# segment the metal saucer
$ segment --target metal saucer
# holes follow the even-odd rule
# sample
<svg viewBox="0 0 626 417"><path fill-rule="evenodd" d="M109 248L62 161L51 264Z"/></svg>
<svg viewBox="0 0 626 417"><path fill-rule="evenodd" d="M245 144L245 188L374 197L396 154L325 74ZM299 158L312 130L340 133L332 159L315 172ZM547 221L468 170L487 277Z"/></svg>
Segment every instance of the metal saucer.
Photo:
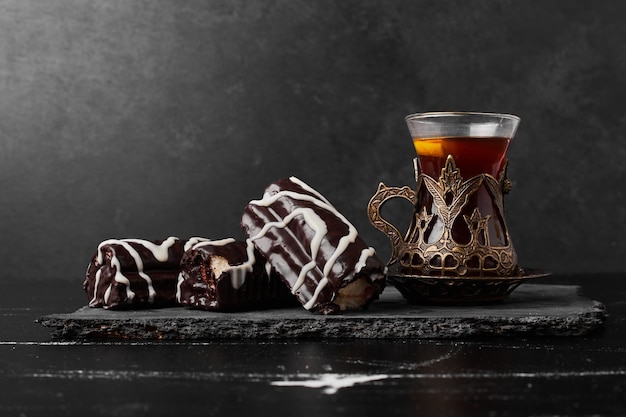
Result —
<svg viewBox="0 0 626 417"><path fill-rule="evenodd" d="M549 272L537 269L521 268L518 274L514 276L499 277L481 276L466 277L413 275L401 273L397 268L390 267L387 276L388 282L395 286L407 301L411 304L432 304L463 305L493 304L504 300L522 283L528 280L549 276Z"/></svg>

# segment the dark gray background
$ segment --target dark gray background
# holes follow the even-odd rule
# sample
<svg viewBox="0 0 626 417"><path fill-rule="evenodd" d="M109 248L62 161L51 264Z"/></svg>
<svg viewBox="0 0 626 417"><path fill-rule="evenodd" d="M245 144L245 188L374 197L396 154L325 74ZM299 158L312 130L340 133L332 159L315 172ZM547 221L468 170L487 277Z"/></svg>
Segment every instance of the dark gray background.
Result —
<svg viewBox="0 0 626 417"><path fill-rule="evenodd" d="M510 232L523 265L549 269L555 272L624 271L626 200L624 189L626 60L626 3L617 1L315 1L0 0L0 175L1 187L0 230L1 280L61 277L81 282L90 256L100 241L112 237L163 238L169 236L243 237L238 220L247 201L260 197L266 184L280 177L296 175L326 195L386 260L389 254L389 240L369 224L365 206L381 180L390 185L411 184L413 150L403 117L409 113L433 110L507 111L523 118L509 154L513 190L505 202Z"/></svg>

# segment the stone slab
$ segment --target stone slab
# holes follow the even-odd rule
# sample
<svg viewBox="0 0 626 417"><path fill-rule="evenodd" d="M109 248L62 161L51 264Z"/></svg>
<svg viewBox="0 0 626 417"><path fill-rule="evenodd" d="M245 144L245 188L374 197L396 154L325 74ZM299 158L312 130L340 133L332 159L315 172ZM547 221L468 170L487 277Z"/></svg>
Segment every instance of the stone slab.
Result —
<svg viewBox="0 0 626 417"><path fill-rule="evenodd" d="M343 339L362 338L391 339L450 338L480 336L577 336L589 334L602 326L608 315L603 303L580 296L580 287L568 285L523 284L501 303L483 306L444 306L407 304L395 288L389 286L377 301L367 310L332 316L315 315L301 308L279 309L238 313L223 313L195 310L182 307L125 311L111 311L98 308L84 307L73 313L47 315L38 320L42 325L53 329L53 337L64 339L190 340L233 339L249 338L266 339L321 338Z"/></svg>

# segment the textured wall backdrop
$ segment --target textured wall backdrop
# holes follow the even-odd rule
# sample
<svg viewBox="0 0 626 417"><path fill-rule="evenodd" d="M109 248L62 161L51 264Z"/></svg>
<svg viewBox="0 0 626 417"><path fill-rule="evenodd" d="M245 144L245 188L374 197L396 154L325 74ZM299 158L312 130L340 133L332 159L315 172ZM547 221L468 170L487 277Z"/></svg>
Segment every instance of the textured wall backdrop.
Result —
<svg viewBox="0 0 626 417"><path fill-rule="evenodd" d="M366 204L381 180L390 185L411 184L413 150L404 121L405 114L431 110L463 110L511 112L523 120L509 154L513 190L506 200L508 224L522 264L560 272L623 271L626 248L625 142L626 40L626 3L617 1L367 1L67 0L0 0L0 254L3 279L52 278L82 279L88 259L100 241L112 237L163 238L169 236L243 237L238 224L242 207L274 179L294 174L322 192L356 225L365 239L386 259L389 254L389 241L367 221Z"/></svg>

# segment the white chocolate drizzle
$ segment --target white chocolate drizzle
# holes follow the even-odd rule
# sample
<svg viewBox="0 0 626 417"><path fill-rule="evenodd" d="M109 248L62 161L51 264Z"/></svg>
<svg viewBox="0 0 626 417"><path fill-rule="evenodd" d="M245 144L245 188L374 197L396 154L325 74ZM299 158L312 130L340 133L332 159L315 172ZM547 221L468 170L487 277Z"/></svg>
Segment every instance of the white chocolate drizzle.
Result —
<svg viewBox="0 0 626 417"><path fill-rule="evenodd" d="M105 291L104 296L103 294L103 299L105 303L105 305L107 304L109 299L112 288L112 284L109 284L109 285Z"/></svg>
<svg viewBox="0 0 626 417"><path fill-rule="evenodd" d="M252 272L254 264L256 260L254 254L254 246L251 241L246 241L247 246L246 249L247 257L247 261L239 265L231 266L224 271L230 272L231 284L234 289L239 289L245 282L247 274Z"/></svg>
<svg viewBox="0 0 626 417"><path fill-rule="evenodd" d="M292 176L288 179L292 182L298 185L310 193L315 195L316 196L321 200L327 204L331 205L331 203L320 193L304 182L298 178L294 176Z"/></svg>
<svg viewBox="0 0 626 417"><path fill-rule="evenodd" d="M188 250L195 245L202 242L208 242L212 240L206 238L200 237L192 237L187 240L187 241L184 246L184 251Z"/></svg>
<svg viewBox="0 0 626 417"><path fill-rule="evenodd" d="M309 301L302 306L307 310L310 310L314 305L318 298L320 293L325 287L328 283L328 279L325 275L319 282L317 285L313 295Z"/></svg>
<svg viewBox="0 0 626 417"><path fill-rule="evenodd" d="M176 292L176 301L179 303L181 303L181 299L182 293L181 286L184 280L184 278L182 272L179 272L177 281Z"/></svg>
<svg viewBox="0 0 626 417"><path fill-rule="evenodd" d="M374 248L370 247L369 248L363 249L360 256L359 260L355 266L355 272L358 273L366 266L367 260L371 257L375 256L376 252ZM385 278L386 274L386 266L382 273L370 273L369 275L372 280L377 280Z"/></svg>
<svg viewBox="0 0 626 417"><path fill-rule="evenodd" d="M97 302L97 291L98 289L101 276L101 269L98 269L95 274L94 286L93 297L90 301L89 304L91 306L96 304Z"/></svg>

